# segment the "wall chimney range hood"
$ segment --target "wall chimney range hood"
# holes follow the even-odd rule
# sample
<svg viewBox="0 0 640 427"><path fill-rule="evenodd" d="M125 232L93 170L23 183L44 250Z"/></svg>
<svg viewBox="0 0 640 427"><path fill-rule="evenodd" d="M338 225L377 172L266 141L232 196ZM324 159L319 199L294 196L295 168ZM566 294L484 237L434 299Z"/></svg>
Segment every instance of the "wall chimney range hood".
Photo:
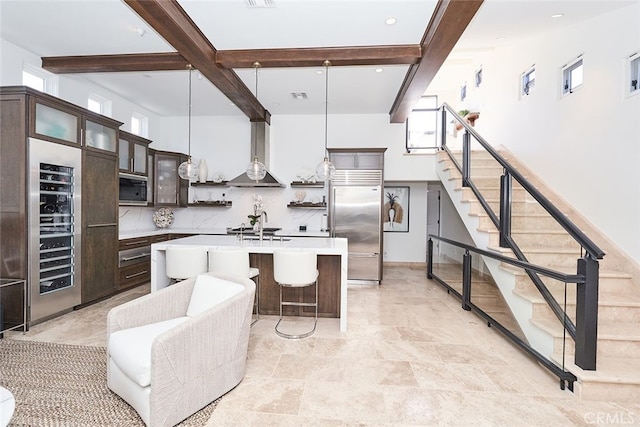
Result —
<svg viewBox="0 0 640 427"><path fill-rule="evenodd" d="M251 122L251 139L252 145L251 150L250 163L256 157L265 165L267 169L265 177L258 181L250 179L244 171L239 175L226 183L234 187L278 187L282 188L286 186L269 171L269 125L265 122Z"/></svg>

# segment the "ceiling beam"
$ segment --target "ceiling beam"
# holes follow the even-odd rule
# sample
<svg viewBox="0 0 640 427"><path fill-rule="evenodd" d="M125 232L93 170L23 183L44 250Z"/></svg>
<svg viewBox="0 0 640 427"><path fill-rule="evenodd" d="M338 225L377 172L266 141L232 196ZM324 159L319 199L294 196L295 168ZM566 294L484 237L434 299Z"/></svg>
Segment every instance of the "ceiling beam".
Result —
<svg viewBox="0 0 640 427"><path fill-rule="evenodd" d="M145 21L162 37L176 49L178 53L194 67L226 96L252 121L261 121L270 122L270 114L262 105L237 75L231 70L223 68L215 62L217 51L176 0L124 0L125 3Z"/></svg>
<svg viewBox="0 0 640 427"><path fill-rule="evenodd" d="M421 42L422 50L422 56L420 62L410 66L401 87L390 111L390 123L404 123L417 102L424 93L453 48L482 4L484 0L440 0L437 5Z"/></svg>
<svg viewBox="0 0 640 427"><path fill-rule="evenodd" d="M257 60L263 68L276 67L304 67L321 66L324 60L330 60L333 66L392 65L417 64L421 57L421 45L391 45L387 46L365 46L343 47L230 50L216 50L216 63L223 68L251 68ZM55 74L83 73L165 71L184 70L190 62L177 52L161 53L124 54L41 57L43 68Z"/></svg>
<svg viewBox="0 0 640 427"><path fill-rule="evenodd" d="M128 54L104 55L66 56L48 57L42 57L42 68L56 74L83 73L114 72L126 72L135 71L139 72L152 71L160 71L183 70L187 68L189 62L177 52L170 52L168 53Z"/></svg>
<svg viewBox="0 0 640 427"><path fill-rule="evenodd" d="M415 64L421 59L421 46L417 45L391 45L367 46L308 48L255 49L239 50L218 50L215 62L228 69L237 68L251 68L256 60L263 68L274 67L306 67L321 66L325 60L330 60L332 66L390 65L395 64Z"/></svg>

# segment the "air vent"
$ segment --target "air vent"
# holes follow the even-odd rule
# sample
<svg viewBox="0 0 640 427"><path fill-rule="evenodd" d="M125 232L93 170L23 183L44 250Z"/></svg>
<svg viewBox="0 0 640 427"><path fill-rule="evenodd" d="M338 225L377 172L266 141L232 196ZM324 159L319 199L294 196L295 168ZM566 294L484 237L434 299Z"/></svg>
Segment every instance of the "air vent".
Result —
<svg viewBox="0 0 640 427"><path fill-rule="evenodd" d="M304 92L291 92L291 95L293 99L298 100L306 100L308 97L306 93Z"/></svg>
<svg viewBox="0 0 640 427"><path fill-rule="evenodd" d="M271 8L276 7L275 2L274 0L246 0L246 2L249 8Z"/></svg>

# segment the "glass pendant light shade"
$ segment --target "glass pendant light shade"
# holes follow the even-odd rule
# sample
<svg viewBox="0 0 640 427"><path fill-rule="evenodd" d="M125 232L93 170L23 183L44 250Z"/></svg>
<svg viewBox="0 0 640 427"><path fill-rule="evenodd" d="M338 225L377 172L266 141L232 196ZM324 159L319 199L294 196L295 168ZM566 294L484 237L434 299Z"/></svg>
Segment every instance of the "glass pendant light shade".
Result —
<svg viewBox="0 0 640 427"><path fill-rule="evenodd" d="M321 181L328 181L333 180L335 173L335 166L329 161L327 149L328 129L328 71L331 64L329 60L325 60L323 64L325 67L325 125L324 140L325 156L322 162L317 165L316 170L316 178Z"/></svg>
<svg viewBox="0 0 640 427"><path fill-rule="evenodd" d="M247 166L246 172L249 179L257 181L262 180L266 175L266 168L263 163L259 161L257 157L254 157L253 161Z"/></svg>
<svg viewBox="0 0 640 427"><path fill-rule="evenodd" d="M188 180L196 180L198 176L198 166L192 162L190 155L187 160L179 165L178 171L178 175L183 179Z"/></svg>
<svg viewBox="0 0 640 427"><path fill-rule="evenodd" d="M324 159L316 168L316 176L318 180L325 181L331 180L334 178L336 169L334 165L333 165L326 156Z"/></svg>
<svg viewBox="0 0 640 427"><path fill-rule="evenodd" d="M190 64L188 66L189 74L188 107L188 151L189 151L187 160L179 165L178 170L178 174L181 179L190 180L196 180L198 175L198 169L197 165L193 164L191 158L190 152L191 140L191 119L192 97L192 88L191 77L193 68Z"/></svg>

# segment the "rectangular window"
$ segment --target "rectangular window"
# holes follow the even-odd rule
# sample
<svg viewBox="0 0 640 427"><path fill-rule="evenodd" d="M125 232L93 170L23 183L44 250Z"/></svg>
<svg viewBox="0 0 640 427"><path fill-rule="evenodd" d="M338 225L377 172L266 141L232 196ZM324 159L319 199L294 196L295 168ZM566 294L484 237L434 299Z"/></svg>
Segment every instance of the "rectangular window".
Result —
<svg viewBox="0 0 640 427"><path fill-rule="evenodd" d="M437 135L438 103L437 96L422 96L408 117L406 125L406 150L408 153L415 152L425 149L432 149L437 148Z"/></svg>
<svg viewBox="0 0 640 427"><path fill-rule="evenodd" d="M467 89L466 82L465 83L460 89L460 100L463 101L464 101L467 95L466 90Z"/></svg>
<svg viewBox="0 0 640 427"><path fill-rule="evenodd" d="M521 95L524 96L530 95L530 94L535 88L535 65L522 74L521 79Z"/></svg>
<svg viewBox="0 0 640 427"><path fill-rule="evenodd" d="M627 78L626 82L627 92L628 95L632 95L640 93L640 51L630 56L626 67L627 71Z"/></svg>
<svg viewBox="0 0 640 427"><path fill-rule="evenodd" d="M563 82L562 92L563 96L572 93L583 84L583 63L582 56L581 56L571 63L564 66L562 70L562 74Z"/></svg>
<svg viewBox="0 0 640 427"><path fill-rule="evenodd" d="M149 119L145 116L141 114L133 112L131 120L131 133L143 137L148 138L148 127Z"/></svg>
<svg viewBox="0 0 640 427"><path fill-rule="evenodd" d="M89 110L106 116L111 117L112 102L106 98L100 96L95 94L90 93L88 99L88 108Z"/></svg>
<svg viewBox="0 0 640 427"><path fill-rule="evenodd" d="M57 76L42 69L28 64L24 64L22 74L22 84L42 92L55 96L58 94L58 80Z"/></svg>

